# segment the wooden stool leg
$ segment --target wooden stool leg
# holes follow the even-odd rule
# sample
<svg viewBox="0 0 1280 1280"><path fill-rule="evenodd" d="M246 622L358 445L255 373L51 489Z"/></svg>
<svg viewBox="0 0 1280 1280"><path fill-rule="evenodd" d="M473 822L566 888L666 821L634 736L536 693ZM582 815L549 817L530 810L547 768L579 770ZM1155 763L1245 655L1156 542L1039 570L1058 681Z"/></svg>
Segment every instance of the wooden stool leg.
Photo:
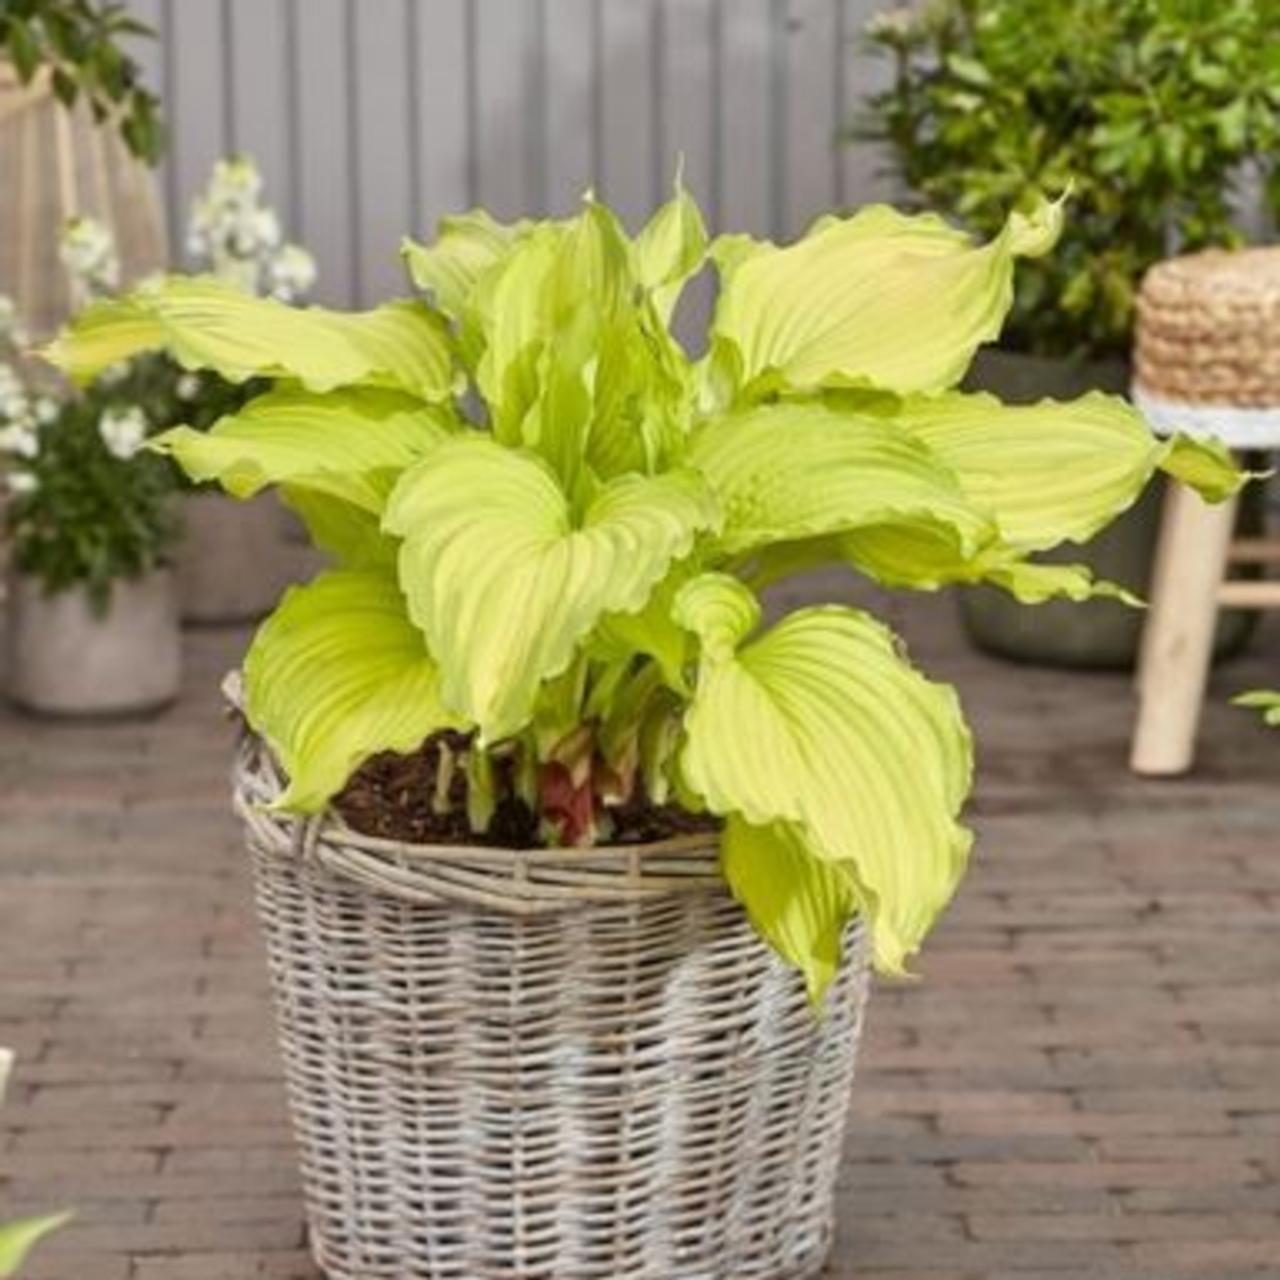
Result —
<svg viewBox="0 0 1280 1280"><path fill-rule="evenodd" d="M1138 681L1139 708L1130 761L1134 773L1156 776L1181 774L1189 767L1211 659L1218 606L1218 592L1224 578L1236 511L1235 499L1211 507L1183 486L1171 486L1166 498L1149 613L1145 623Z"/></svg>

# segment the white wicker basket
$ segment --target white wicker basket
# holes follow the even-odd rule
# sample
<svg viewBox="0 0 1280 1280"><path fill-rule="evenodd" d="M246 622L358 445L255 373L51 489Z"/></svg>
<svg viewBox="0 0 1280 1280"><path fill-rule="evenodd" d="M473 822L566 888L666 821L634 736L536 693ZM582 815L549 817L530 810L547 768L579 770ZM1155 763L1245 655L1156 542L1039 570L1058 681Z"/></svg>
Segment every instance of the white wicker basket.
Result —
<svg viewBox="0 0 1280 1280"><path fill-rule="evenodd" d="M235 770L237 806L248 826L316 1261L332 1280L796 1280L820 1272L832 1235L833 1196L868 979L863 931L850 927L844 964L820 1018L809 1009L800 979L759 942L718 875L714 839L686 837L652 845L570 852L404 845L357 835L332 818L301 823L263 809L282 784L269 752L246 735Z"/></svg>

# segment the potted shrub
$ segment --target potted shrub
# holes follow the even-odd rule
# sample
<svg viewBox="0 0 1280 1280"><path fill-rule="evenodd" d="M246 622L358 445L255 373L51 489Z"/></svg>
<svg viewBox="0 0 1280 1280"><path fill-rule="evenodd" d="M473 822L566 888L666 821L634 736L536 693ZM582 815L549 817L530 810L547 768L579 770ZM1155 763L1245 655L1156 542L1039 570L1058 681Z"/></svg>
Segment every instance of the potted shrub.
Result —
<svg viewBox="0 0 1280 1280"><path fill-rule="evenodd" d="M1089 389L1125 392L1134 302L1142 273L1172 250L1236 243L1241 177L1268 164L1280 142L1280 86L1275 75L1276 6L1243 0L1191 6L1176 0L1074 0L1049 6L1032 0L935 0L922 6L891 10L871 20L870 43L893 59L892 85L873 97L861 134L883 141L907 189L922 207L958 213L978 234L993 234L1008 208L1037 188L1072 190L1072 208L1057 253L1029 264L1020 276L1001 347L979 356L971 381L1013 402L1082 394ZM1114 602L1056 603L1036 612L983 588L961 595L962 615L979 644L1010 656L1083 665L1129 665L1135 658L1142 617ZM1095 572L1144 593L1153 563L1161 490L1155 486L1133 510L1092 544L1085 558ZM1243 643L1252 617L1237 611L1222 614L1219 650ZM1256 504L1243 517L1256 525L1262 516Z"/></svg>
<svg viewBox="0 0 1280 1280"><path fill-rule="evenodd" d="M0 363L0 470L8 495L4 514L11 545L6 621L9 694L27 709L54 714L108 714L151 711L170 702L179 690L180 661L175 602L168 563L176 531L171 510L172 481L164 461L141 450L148 430L145 417L138 408L120 403L111 378L99 379L81 395L66 397L32 388L22 377L16 362Z"/></svg>
<svg viewBox="0 0 1280 1280"><path fill-rule="evenodd" d="M868 965L900 974L957 886L971 838L958 819L970 779L970 739L954 693L915 671L890 631L863 611L828 603L762 625L761 589L799 567L840 562L886 584L920 588L987 579L1027 600L1112 590L1076 566L1034 564L1030 552L1096 532L1163 470L1221 498L1241 480L1223 451L1182 439L1157 443L1126 402L1101 396L1014 409L954 390L978 345L995 337L1012 299L1015 260L1049 251L1061 211L1041 202L980 245L935 217L909 218L883 206L824 221L786 248L733 235L708 246L696 205L680 190L633 241L606 207L589 199L575 219L501 225L480 212L445 221L437 243L404 251L422 298L355 314L286 308L205 279L176 278L87 312L50 353L76 379L158 343L187 365L276 385L207 433L169 431L155 445L240 497L282 485L338 565L286 596L255 636L233 694L246 719L235 794L253 852L317 1262L330 1277L798 1277L818 1274L831 1239L832 1197ZM722 280L706 358L691 362L667 327L683 283L711 256Z"/></svg>

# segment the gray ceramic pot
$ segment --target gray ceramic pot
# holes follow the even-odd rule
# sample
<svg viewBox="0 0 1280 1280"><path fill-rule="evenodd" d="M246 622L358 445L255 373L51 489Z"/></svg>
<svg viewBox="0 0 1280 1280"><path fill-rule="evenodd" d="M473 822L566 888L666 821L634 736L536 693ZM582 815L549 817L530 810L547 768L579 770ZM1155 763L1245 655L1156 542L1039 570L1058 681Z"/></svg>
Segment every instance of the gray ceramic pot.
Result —
<svg viewBox="0 0 1280 1280"><path fill-rule="evenodd" d="M1078 603L1060 600L1037 606L1023 606L1001 590L984 587L959 592L961 617L971 640L986 651L1025 662L1081 668L1130 668L1136 661L1145 613L1105 599ZM1074 362L990 350L979 354L967 382L967 389L990 391L1008 403L1028 403L1042 398L1071 399L1095 389L1125 395L1130 379L1126 362ZM1156 549L1165 484L1158 478L1130 510L1084 547L1071 544L1036 558L1051 562L1088 564L1098 577L1120 583L1145 598L1148 593ZM1243 649L1256 621L1256 615L1236 610L1221 612L1214 654L1222 658ZM1246 491L1241 512L1242 529L1260 530L1262 514L1255 496Z"/></svg>
<svg viewBox="0 0 1280 1280"><path fill-rule="evenodd" d="M280 510L273 495L266 494L241 502L218 491L198 490L185 495L182 506L183 531L176 555L180 616L184 622L207 625L244 623L262 618L274 605L286 579Z"/></svg>
<svg viewBox="0 0 1280 1280"><path fill-rule="evenodd" d="M173 576L168 570L159 570L136 579L122 579L114 582L105 614L97 616L83 586L48 594L39 578L11 573L6 611L8 686L13 701L30 710L53 715L105 716L154 711L171 702L179 693L181 661Z"/></svg>

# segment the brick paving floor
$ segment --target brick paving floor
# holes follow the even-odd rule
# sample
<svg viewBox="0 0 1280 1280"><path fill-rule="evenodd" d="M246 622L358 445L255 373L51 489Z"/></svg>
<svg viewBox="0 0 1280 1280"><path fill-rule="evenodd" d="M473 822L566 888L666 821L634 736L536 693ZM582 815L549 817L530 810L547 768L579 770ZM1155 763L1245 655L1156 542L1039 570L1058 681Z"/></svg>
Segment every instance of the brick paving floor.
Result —
<svg viewBox="0 0 1280 1280"><path fill-rule="evenodd" d="M1280 672L1280 628L1214 679L1201 768L1189 781L1140 784L1122 770L1131 705L1124 677L1059 675L998 664L969 653L956 637L945 601L922 601L901 619L918 660L959 681L983 743L975 819L982 835L973 875L929 948L920 984L880 987L874 999L843 1175L833 1280L1037 1280L1049 1277L1280 1277L1280 741L1222 703L1229 693ZM78 1218L32 1265L30 1280L311 1280L245 871L224 796L228 733L218 718L216 683L244 636L206 631L190 636L186 698L172 713L144 725L52 726L0 712L0 1039L22 1054L0 1144L9 1184L0 1189L0 1216L40 1206L76 1205Z"/></svg>

